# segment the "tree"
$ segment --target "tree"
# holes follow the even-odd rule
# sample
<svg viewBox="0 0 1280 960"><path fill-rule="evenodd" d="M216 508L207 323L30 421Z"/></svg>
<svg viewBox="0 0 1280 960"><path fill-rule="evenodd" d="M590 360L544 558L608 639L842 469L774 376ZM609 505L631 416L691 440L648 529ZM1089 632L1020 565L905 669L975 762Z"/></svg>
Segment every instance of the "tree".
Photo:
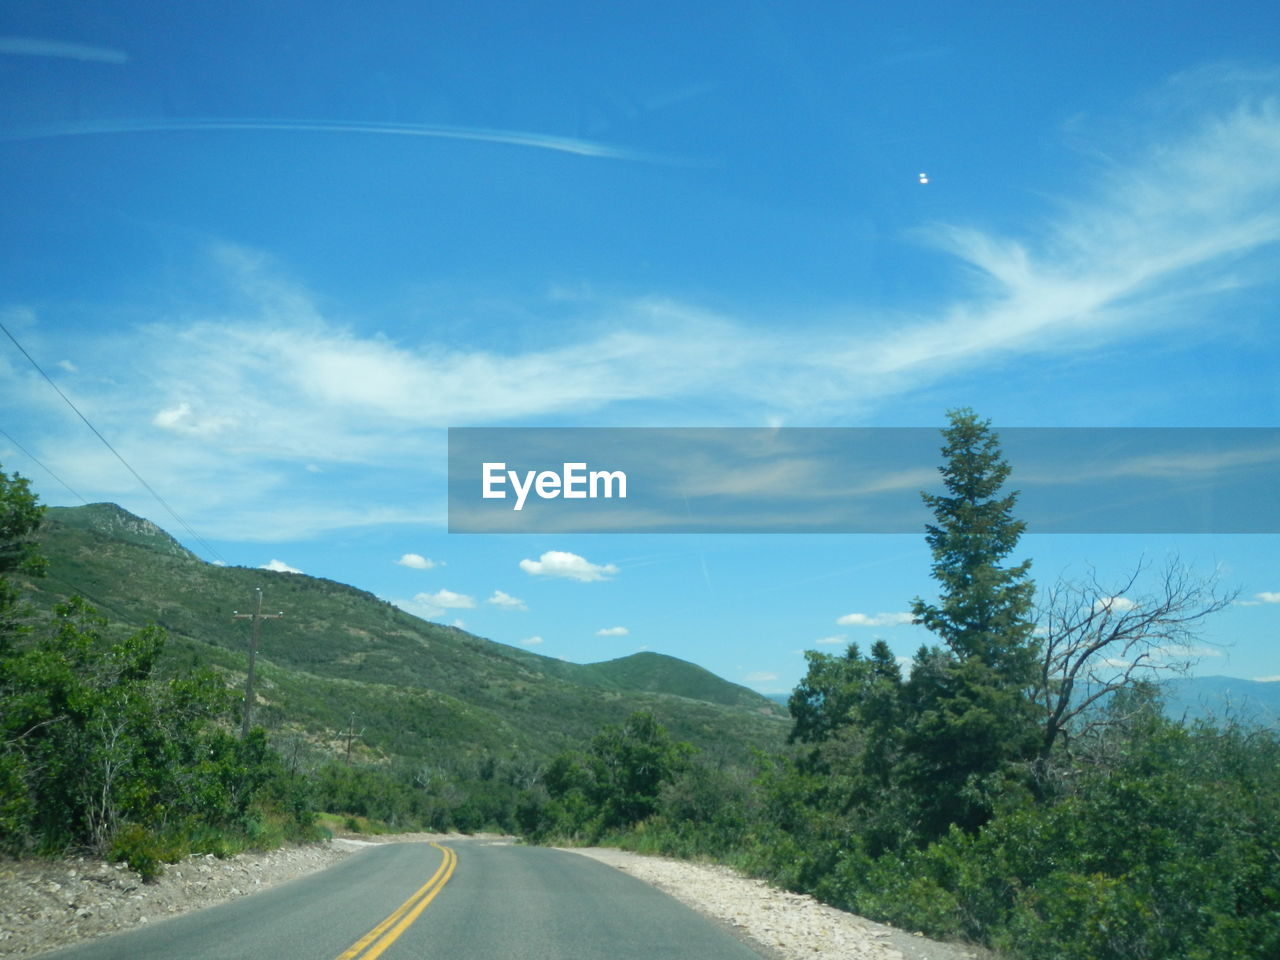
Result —
<svg viewBox="0 0 1280 960"><path fill-rule="evenodd" d="M16 572L38 575L43 573L45 562L37 553L36 546L30 536L39 526L45 509L30 490L29 481L16 473L11 477L0 471L0 577Z"/></svg>
<svg viewBox="0 0 1280 960"><path fill-rule="evenodd" d="M607 828L637 824L657 811L661 785L670 781L686 767L693 749L689 744L672 740L666 730L649 711L636 711L620 726L606 725L592 741L589 748L590 764L594 779L595 800L601 810L603 825Z"/></svg>
<svg viewBox="0 0 1280 960"><path fill-rule="evenodd" d="M986 663L1002 681L1016 687L1029 684L1034 679L1036 658L1031 615L1035 585L1028 577L1030 560L1008 568L999 565L1015 548L1026 525L1012 516L1018 492L999 494L1011 471L988 420L979 420L971 409L949 411L950 426L944 430L943 465L939 468L949 495L921 494L937 520L925 528L933 557L932 574L941 586L940 602L935 605L916 598L911 609L916 621L938 635L957 661L976 659Z"/></svg>
<svg viewBox="0 0 1280 960"><path fill-rule="evenodd" d="M8 580L12 574L19 573L34 576L43 576L46 562L39 554L31 535L40 525L44 510L30 489L28 480L15 473L11 477L0 471L0 654L13 642L18 631L17 619L19 607L17 588Z"/></svg>
<svg viewBox="0 0 1280 960"><path fill-rule="evenodd" d="M1042 657L1032 699L1041 715L1043 731L1037 757L1043 767L1058 744L1069 747L1069 740L1122 721L1123 711L1099 709L1104 703L1114 707L1115 695L1170 673L1185 672L1191 664L1195 625L1231 604L1236 593L1219 591L1212 579L1199 578L1177 560L1170 560L1152 591L1134 595L1147 565L1141 561L1126 578L1104 587L1092 572L1085 581L1058 581L1039 602Z"/></svg>
<svg viewBox="0 0 1280 960"><path fill-rule="evenodd" d="M1028 578L1030 560L1006 568L1000 564L1015 548L1026 525L1012 516L1018 493L1001 491L1011 472L989 423L966 408L949 412L950 426L944 430L942 475L948 495L921 494L937 521L926 526L926 538L933 555L932 574L942 587L937 605L916 598L911 609L916 621L940 636L946 648L921 647L905 690L906 729L899 777L916 804L919 831L923 839L935 839L955 823L972 831L990 818L989 784L1012 764L1029 758L1035 749L1035 723L1027 693L1035 678L1037 654L1032 613L1034 583Z"/></svg>

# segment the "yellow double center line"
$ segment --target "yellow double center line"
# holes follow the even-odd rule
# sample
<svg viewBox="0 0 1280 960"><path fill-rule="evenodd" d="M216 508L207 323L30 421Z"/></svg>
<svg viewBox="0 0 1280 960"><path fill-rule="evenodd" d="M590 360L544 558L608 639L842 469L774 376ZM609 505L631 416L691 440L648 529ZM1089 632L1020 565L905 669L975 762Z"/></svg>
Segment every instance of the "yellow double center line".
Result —
<svg viewBox="0 0 1280 960"><path fill-rule="evenodd" d="M426 884L417 891L390 915L339 956L337 960L371 960L378 957L411 925L451 878L457 863L457 856L451 849L432 843L431 845L442 851L443 858L439 868Z"/></svg>

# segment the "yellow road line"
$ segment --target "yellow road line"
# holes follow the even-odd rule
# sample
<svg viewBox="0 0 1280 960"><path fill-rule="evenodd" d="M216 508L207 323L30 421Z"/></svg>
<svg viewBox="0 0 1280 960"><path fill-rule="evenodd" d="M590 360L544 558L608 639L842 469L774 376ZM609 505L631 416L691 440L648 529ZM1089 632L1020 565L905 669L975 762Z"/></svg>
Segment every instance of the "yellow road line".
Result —
<svg viewBox="0 0 1280 960"><path fill-rule="evenodd" d="M451 878L457 863L457 857L452 849L434 843L430 844L443 852L443 857L439 868L427 882L397 909L338 957L337 960L374 960L411 925Z"/></svg>

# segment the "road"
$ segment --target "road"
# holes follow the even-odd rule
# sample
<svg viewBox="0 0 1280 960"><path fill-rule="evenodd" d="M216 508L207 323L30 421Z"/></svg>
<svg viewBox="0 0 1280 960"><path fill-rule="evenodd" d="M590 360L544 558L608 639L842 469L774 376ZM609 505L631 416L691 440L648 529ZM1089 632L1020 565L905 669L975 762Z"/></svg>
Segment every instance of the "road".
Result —
<svg viewBox="0 0 1280 960"><path fill-rule="evenodd" d="M252 896L43 956L49 960L424 960L758 960L762 956L710 921L648 885L599 862L564 851L473 841L444 844L402 843L373 846L325 870Z"/></svg>

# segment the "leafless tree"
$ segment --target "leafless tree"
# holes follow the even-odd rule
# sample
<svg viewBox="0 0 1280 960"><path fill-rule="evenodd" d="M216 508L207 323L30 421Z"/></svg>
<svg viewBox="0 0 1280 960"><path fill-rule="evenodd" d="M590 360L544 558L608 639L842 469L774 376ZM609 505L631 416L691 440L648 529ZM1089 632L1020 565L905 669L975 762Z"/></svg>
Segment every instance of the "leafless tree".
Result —
<svg viewBox="0 0 1280 960"><path fill-rule="evenodd" d="M1150 565L1141 560L1129 575L1108 586L1101 583L1093 571L1081 581L1061 580L1046 592L1036 606L1041 648L1041 670L1032 698L1043 718L1043 737L1038 758L1043 766L1056 746L1119 719L1100 710L1100 702L1117 692L1176 673L1184 673L1196 659L1197 628L1206 617L1230 605L1239 591L1220 591L1215 577L1200 577L1175 558L1166 563L1149 590L1142 585Z"/></svg>

